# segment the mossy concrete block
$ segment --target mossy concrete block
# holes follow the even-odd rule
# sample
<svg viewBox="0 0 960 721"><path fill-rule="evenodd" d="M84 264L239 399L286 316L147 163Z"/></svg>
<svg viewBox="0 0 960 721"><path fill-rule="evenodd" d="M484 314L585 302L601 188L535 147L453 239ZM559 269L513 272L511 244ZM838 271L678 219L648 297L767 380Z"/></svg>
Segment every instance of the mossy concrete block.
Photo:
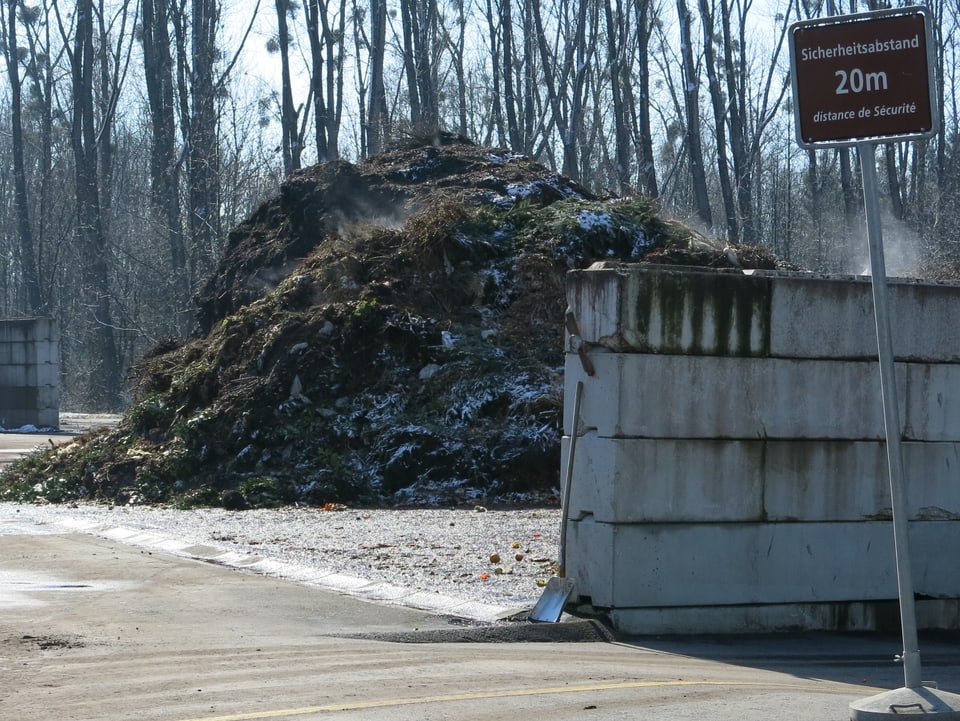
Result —
<svg viewBox="0 0 960 721"><path fill-rule="evenodd" d="M585 270L568 273L567 296L568 304L577 320L582 340L616 352L712 354L746 356L765 356L769 353L770 281L766 278L746 276L740 273L709 271L652 269L643 265L612 269L595 266Z"/></svg>
<svg viewBox="0 0 960 721"><path fill-rule="evenodd" d="M878 359L871 278L864 276L843 276L756 270L743 272L641 265L609 266L603 263L567 274L567 299L585 342L616 352L830 359ZM960 335L951 332L960 298L960 283L889 279L887 286L896 356L901 361L960 362Z"/></svg>

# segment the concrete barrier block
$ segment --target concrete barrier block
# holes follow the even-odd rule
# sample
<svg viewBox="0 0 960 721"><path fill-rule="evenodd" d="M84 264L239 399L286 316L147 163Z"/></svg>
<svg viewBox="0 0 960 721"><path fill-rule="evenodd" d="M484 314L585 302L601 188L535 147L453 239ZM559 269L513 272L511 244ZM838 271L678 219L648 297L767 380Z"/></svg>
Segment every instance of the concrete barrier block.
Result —
<svg viewBox="0 0 960 721"><path fill-rule="evenodd" d="M59 428L59 406L49 407L39 408L37 411L37 420L36 424L38 427L51 428Z"/></svg>
<svg viewBox="0 0 960 721"><path fill-rule="evenodd" d="M569 515L575 519L591 516L602 523L786 522L861 521L889 518L891 505L885 444L881 442L817 441L742 441L604 438L591 431L577 440ZM902 444L909 518L913 520L960 520L960 443L912 443ZM565 468L570 438L564 437L561 468Z"/></svg>
<svg viewBox="0 0 960 721"><path fill-rule="evenodd" d="M22 344L33 339L38 319L13 319L0 321L0 344Z"/></svg>
<svg viewBox="0 0 960 721"><path fill-rule="evenodd" d="M40 428L59 428L59 407L50 408L0 408L0 428L9 430L31 425Z"/></svg>
<svg viewBox="0 0 960 721"><path fill-rule="evenodd" d="M570 518L593 516L596 521L606 523L764 521L762 444L708 440L690 441L604 438L591 431L577 441L570 501ZM569 438L565 437L562 449L562 469L569 451Z"/></svg>
<svg viewBox="0 0 960 721"><path fill-rule="evenodd" d="M895 600L865 602L804 603L699 607L639 608L612 609L609 615L614 626L623 633L636 635L665 634L716 634L763 633L793 631L840 631L851 632L878 631L891 634L900 634L899 608ZM916 606L918 628L926 630L954 630L960 626L960 602L954 599L943 600L917 599Z"/></svg>
<svg viewBox="0 0 960 721"><path fill-rule="evenodd" d="M0 342L0 365L19 365L32 362L31 354L28 353L28 345L25 343L4 343Z"/></svg>
<svg viewBox="0 0 960 721"><path fill-rule="evenodd" d="M769 353L769 321L770 281L766 278L745 276L738 272L652 269L647 266L629 266L625 269L595 268L569 272L567 282L568 305L576 315L583 340L620 352L716 354L725 355L764 356Z"/></svg>
<svg viewBox="0 0 960 721"><path fill-rule="evenodd" d="M47 362L34 365L35 373L35 381L38 386L59 386L59 365L54 363Z"/></svg>
<svg viewBox="0 0 960 721"><path fill-rule="evenodd" d="M771 305L771 353L777 357L877 359L878 353L870 278L824 276L810 277L777 275L771 278L773 299Z"/></svg>
<svg viewBox="0 0 960 721"><path fill-rule="evenodd" d="M568 533L567 572L577 581L578 593L591 598L595 606L618 608L865 601L897 598L896 573L891 522L825 523L705 524L604 524L587 520L572 522ZM910 525L914 588L918 594L944 598L960 598L960 578L955 572L955 556L943 550L960 547L960 524L948 522L915 522Z"/></svg>
<svg viewBox="0 0 960 721"><path fill-rule="evenodd" d="M876 359L877 351L871 279L866 276L842 276L772 271L720 272L714 270L661 268L638 265L611 267L600 264L567 274L567 302L578 319L582 339L618 352L838 359ZM960 336L950 331L960 300L960 283L887 279L895 352L900 361L960 362Z"/></svg>
<svg viewBox="0 0 960 721"><path fill-rule="evenodd" d="M59 386L37 386L36 391L36 407L40 409L59 408L60 400Z"/></svg>
<svg viewBox="0 0 960 721"><path fill-rule="evenodd" d="M12 410L23 409L36 409L38 406L39 395L37 386L8 386L1 389L0 394L0 409L8 409Z"/></svg>
<svg viewBox="0 0 960 721"><path fill-rule="evenodd" d="M7 429L16 429L28 425L40 426L39 419L39 415L36 409L32 408L12 408L0 407L0 428Z"/></svg>
<svg viewBox="0 0 960 721"><path fill-rule="evenodd" d="M7 390L15 387L36 386L36 377L35 366L26 363L14 365L10 364L4 365L0 365L0 389L4 389L0 393L6 394ZM0 404L5 404L4 400L0 399Z"/></svg>
<svg viewBox="0 0 960 721"><path fill-rule="evenodd" d="M820 358L877 358L877 352L872 283L870 277L822 276L809 277L796 274L773 274L763 271L756 272L772 280L771 320L771 353L776 356ZM898 360L937 362L960 362L960 336L952 331L960 298L960 284L903 279L888 279L887 287L895 354Z"/></svg>
<svg viewBox="0 0 960 721"><path fill-rule="evenodd" d="M582 420L586 427L596 428L600 436L669 438L881 440L885 438L878 364L870 362L735 358L601 353L590 353L597 373L591 377L583 372L578 355L566 354L565 397L572 398L576 381L584 381ZM906 440L960 441L960 404L949 402L955 388L960 387L960 365L896 364L897 396ZM565 433L570 433L570 410L565 411Z"/></svg>
<svg viewBox="0 0 960 721"><path fill-rule="evenodd" d="M597 428L600 436L619 437L753 439L764 438L799 438L880 439L884 437L883 416L879 392L878 369L868 362L803 361L795 360L596 353L590 354L597 372L593 378L584 375L577 356L568 353L566 367L567 398L571 398L576 380L584 380L582 417L586 426ZM903 368L898 368L898 386L903 387Z"/></svg>
<svg viewBox="0 0 960 721"><path fill-rule="evenodd" d="M885 442L810 441L802 443L788 442L766 442L764 471L764 508L767 520L832 521L885 520L890 518L891 508L888 465ZM918 521L960 520L960 442L903 442L901 448L908 519Z"/></svg>
<svg viewBox="0 0 960 721"><path fill-rule="evenodd" d="M960 440L960 406L957 391L960 386L960 364L908 364L907 384L904 390L905 395L906 413L901 417L905 438L936 441L947 440Z"/></svg>

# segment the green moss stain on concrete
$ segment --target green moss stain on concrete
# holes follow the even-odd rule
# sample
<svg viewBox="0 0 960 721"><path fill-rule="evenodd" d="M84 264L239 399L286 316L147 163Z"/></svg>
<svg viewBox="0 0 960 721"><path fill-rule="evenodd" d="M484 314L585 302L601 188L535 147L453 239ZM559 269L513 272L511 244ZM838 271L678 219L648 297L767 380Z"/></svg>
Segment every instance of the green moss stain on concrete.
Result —
<svg viewBox="0 0 960 721"><path fill-rule="evenodd" d="M635 290L635 297L623 300L634 304L632 315L636 326L631 334L636 351L656 353L739 356L768 356L770 351L770 280L763 278L737 274L638 268L639 282L628 285Z"/></svg>

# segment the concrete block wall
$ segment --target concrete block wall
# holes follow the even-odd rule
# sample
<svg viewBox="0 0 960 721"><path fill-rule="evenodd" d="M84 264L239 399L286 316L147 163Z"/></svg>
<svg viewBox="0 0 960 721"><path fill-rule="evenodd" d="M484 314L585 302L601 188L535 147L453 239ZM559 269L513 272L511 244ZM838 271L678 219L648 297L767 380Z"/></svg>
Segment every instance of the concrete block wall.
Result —
<svg viewBox="0 0 960 721"><path fill-rule="evenodd" d="M59 427L59 330L54 320L46 318L28 319L0 320L0 428L12 429L30 425L41 427Z"/></svg>
<svg viewBox="0 0 960 721"><path fill-rule="evenodd" d="M793 628L868 629L896 621L896 575L870 278L765 272L742 273L600 265L568 275L568 300L582 339L567 338L566 397L571 400L578 381L584 384L579 423L575 426L570 402L565 409L564 469L572 432L578 432L569 514L567 572L577 580L578 593L606 610L621 629L637 633L753 631ZM914 578L921 626L956 628L960 617L960 401L960 334L951 331L960 308L960 285L891 280L890 287ZM576 350L581 342L596 372L588 375Z"/></svg>

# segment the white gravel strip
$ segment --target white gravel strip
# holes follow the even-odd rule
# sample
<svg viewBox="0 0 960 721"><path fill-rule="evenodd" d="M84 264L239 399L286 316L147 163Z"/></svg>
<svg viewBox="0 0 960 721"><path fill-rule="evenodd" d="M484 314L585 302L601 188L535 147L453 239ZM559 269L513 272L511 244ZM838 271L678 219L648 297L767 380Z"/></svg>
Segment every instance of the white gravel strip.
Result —
<svg viewBox="0 0 960 721"><path fill-rule="evenodd" d="M399 604L488 622L532 608L542 593L542 585L552 576L557 559L560 516L559 509L489 510L389 510L285 508L274 510L227 511L220 509L179 510L140 506L120 507L86 504L70 506L0 503L0 535L14 533L48 533L83 532L135 545L284 578L378 602Z"/></svg>

